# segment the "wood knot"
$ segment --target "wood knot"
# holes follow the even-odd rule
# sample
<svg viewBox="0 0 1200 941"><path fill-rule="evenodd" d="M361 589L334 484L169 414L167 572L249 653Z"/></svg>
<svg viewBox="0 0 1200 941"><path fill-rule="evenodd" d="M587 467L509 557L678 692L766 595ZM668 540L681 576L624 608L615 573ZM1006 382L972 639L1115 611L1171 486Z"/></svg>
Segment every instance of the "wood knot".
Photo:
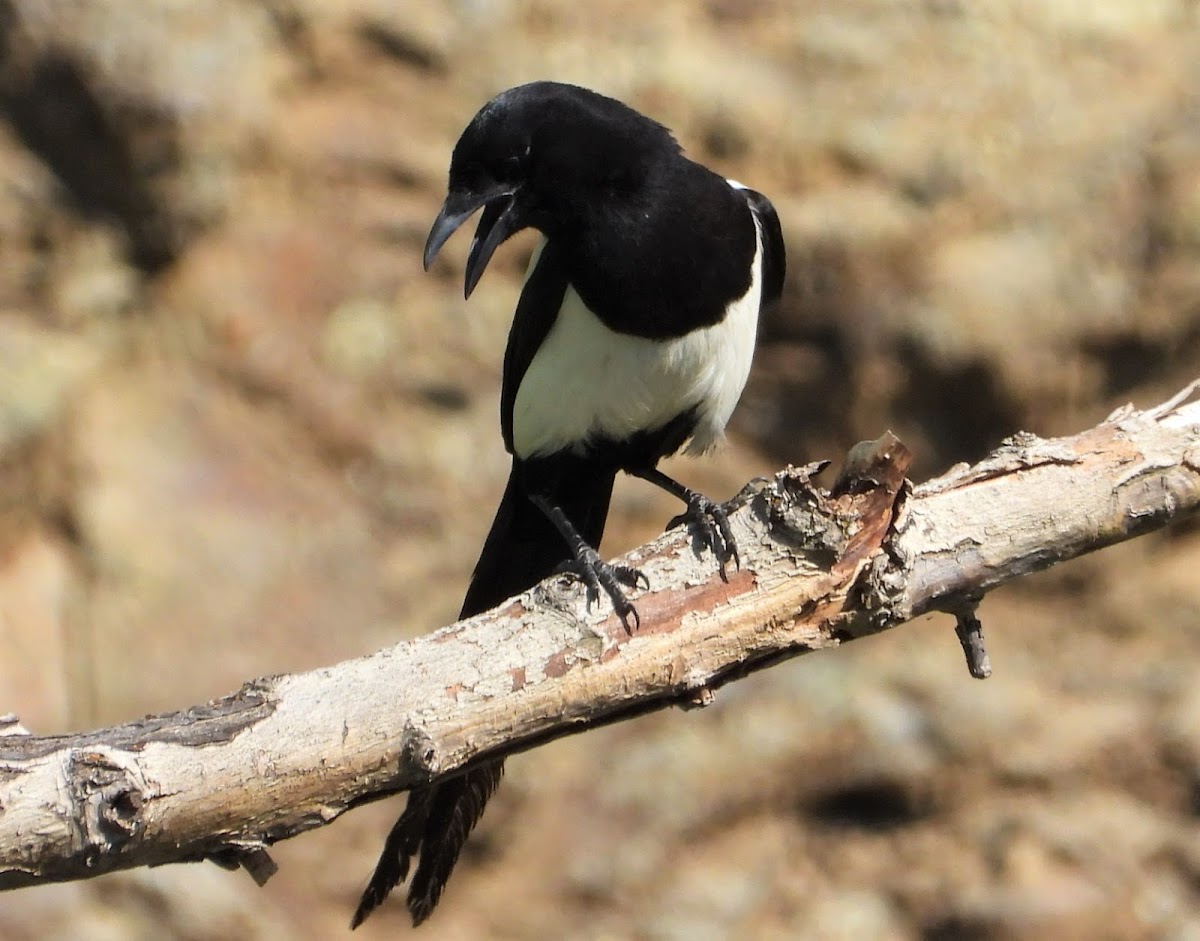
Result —
<svg viewBox="0 0 1200 941"><path fill-rule="evenodd" d="M68 789L76 809L78 850L91 859L119 852L123 846L140 833L143 826L143 810L147 797L144 786L135 769L123 763L116 754L91 750L72 751L67 766Z"/></svg>

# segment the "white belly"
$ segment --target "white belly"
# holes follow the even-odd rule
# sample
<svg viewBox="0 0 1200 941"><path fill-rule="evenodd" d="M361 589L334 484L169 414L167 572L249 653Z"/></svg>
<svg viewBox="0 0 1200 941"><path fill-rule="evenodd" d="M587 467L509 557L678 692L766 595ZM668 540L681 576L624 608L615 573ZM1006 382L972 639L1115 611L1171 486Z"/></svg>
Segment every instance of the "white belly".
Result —
<svg viewBox="0 0 1200 941"><path fill-rule="evenodd" d="M687 451L702 452L719 440L746 383L753 355L760 301L762 239L759 233L751 282L746 294L732 304L721 322L669 341L657 341L614 332L604 325L585 305L573 288L568 287L560 313L530 364L515 396L513 418L513 450L522 459L568 449L584 451L589 441L602 436L620 440L636 432L657 429L683 412L696 407L698 422Z"/></svg>

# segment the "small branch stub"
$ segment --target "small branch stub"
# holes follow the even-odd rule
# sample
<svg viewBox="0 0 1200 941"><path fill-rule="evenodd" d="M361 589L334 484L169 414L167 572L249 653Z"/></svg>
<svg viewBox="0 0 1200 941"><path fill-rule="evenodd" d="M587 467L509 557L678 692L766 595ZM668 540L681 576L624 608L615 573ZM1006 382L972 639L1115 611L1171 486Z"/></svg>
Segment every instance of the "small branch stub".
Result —
<svg viewBox="0 0 1200 941"><path fill-rule="evenodd" d="M19 717L13 713L7 713L0 716L0 736L11 735L29 735L30 733L21 725Z"/></svg>
<svg viewBox="0 0 1200 941"><path fill-rule="evenodd" d="M205 858L224 869L232 871L240 869L245 870L259 887L263 886L278 872L278 866L267 850L261 847L231 847L225 850L212 853Z"/></svg>
<svg viewBox="0 0 1200 941"><path fill-rule="evenodd" d="M977 616L975 606L956 613L956 634L962 647L971 677L978 679L985 679L991 676L992 670L988 653L985 646L982 625Z"/></svg>

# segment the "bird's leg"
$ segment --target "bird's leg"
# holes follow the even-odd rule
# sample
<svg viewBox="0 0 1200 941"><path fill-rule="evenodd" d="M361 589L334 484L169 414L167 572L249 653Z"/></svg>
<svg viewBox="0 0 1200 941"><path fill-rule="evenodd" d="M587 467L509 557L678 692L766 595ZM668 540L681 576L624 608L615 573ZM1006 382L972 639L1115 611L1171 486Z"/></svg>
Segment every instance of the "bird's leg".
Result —
<svg viewBox="0 0 1200 941"><path fill-rule="evenodd" d="M636 588L640 582L647 589L650 583L638 568L605 562L594 548L583 539L561 508L540 494L531 494L529 499L555 527L569 546L574 559L565 566L585 582L588 608L598 600L601 589L608 595L615 611L629 634L640 627L640 619L636 609L626 597L620 585Z"/></svg>
<svg viewBox="0 0 1200 941"><path fill-rule="evenodd" d="M721 578L727 581L726 566L731 560L736 568L740 568L740 559L727 514L722 505L683 485L656 468L651 467L627 470L630 474L647 481L672 494L687 504L687 511L669 522L668 529L685 522L692 523L697 527L702 542L712 550L718 561Z"/></svg>

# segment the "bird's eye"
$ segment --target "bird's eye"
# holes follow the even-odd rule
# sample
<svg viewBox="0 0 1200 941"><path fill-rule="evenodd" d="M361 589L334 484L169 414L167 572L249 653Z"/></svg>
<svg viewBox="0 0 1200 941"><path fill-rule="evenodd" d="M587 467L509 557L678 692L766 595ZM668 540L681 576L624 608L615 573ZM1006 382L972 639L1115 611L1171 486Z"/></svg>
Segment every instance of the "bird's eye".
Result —
<svg viewBox="0 0 1200 941"><path fill-rule="evenodd" d="M503 159L500 168L504 178L513 178L518 177L524 174L528 166L530 149L527 146L524 151L519 153L513 154Z"/></svg>

